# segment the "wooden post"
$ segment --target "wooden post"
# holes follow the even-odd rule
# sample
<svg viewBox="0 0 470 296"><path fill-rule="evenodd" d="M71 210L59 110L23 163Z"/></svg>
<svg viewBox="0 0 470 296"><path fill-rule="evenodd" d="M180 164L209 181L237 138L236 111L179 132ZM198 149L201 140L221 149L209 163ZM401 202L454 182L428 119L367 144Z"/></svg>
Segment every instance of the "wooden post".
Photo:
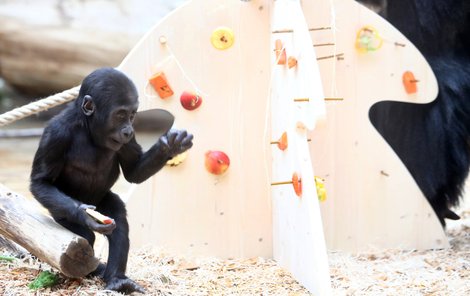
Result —
<svg viewBox="0 0 470 296"><path fill-rule="evenodd" d="M12 192L7 188L0 184L0 234L22 246L43 261L56 268L66 276L73 278L77 278L85 276L96 269L99 263L98 259L94 257L94 253L93 249L85 239L71 232L59 225L49 217L39 211L39 207L34 202Z"/></svg>

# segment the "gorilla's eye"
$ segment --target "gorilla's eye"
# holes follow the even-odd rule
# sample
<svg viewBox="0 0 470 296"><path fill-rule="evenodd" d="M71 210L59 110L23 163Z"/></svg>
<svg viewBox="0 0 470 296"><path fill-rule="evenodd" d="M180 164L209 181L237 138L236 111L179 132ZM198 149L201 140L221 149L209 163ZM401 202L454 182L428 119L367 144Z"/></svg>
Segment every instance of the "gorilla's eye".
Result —
<svg viewBox="0 0 470 296"><path fill-rule="evenodd" d="M121 110L116 113L116 118L120 120L125 120L127 116L127 112L123 110Z"/></svg>
<svg viewBox="0 0 470 296"><path fill-rule="evenodd" d="M114 114L114 118L115 118L120 121L122 121L127 120L128 114L126 110L119 110Z"/></svg>
<svg viewBox="0 0 470 296"><path fill-rule="evenodd" d="M133 122L134 122L135 117L136 113L135 111L131 113L130 117L130 121Z"/></svg>

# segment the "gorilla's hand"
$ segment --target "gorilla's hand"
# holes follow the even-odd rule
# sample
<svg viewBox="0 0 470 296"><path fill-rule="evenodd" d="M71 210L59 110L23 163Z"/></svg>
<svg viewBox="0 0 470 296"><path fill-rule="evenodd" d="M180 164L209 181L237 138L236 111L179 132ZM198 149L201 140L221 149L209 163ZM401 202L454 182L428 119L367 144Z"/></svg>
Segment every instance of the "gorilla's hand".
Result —
<svg viewBox="0 0 470 296"><path fill-rule="evenodd" d="M111 224L103 224L97 221L89 215L87 214L86 209L93 209L93 211L96 207L91 205L83 204L82 204L78 207L78 211L79 219L85 225L92 230L105 235L110 235L116 227L116 223L113 219Z"/></svg>
<svg viewBox="0 0 470 296"><path fill-rule="evenodd" d="M186 130L180 130L170 129L166 134L159 138L156 144L157 149L169 159L187 150L192 147L193 143L192 144L193 135L186 132Z"/></svg>

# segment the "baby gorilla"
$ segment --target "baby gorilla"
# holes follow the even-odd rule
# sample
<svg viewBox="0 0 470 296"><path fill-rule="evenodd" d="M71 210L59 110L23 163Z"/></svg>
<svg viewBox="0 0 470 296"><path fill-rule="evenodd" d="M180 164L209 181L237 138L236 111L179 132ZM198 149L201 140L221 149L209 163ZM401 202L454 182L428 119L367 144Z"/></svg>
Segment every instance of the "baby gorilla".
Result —
<svg viewBox="0 0 470 296"><path fill-rule="evenodd" d="M129 293L136 291L143 292L143 288L125 276L129 248L128 225L125 206L120 197L109 190L118 178L121 169L126 180L133 183L143 182L161 169L170 158L191 148L193 136L185 131L171 130L164 135L145 153L136 141L132 124L138 107L138 93L132 81L124 74L112 68L103 68L95 71L85 78L81 86L78 98L63 111L51 120L45 129L33 162L30 189L37 200L48 210L57 223L85 238L93 247L96 232L106 235L109 242L109 254L107 264L100 264L94 274L102 277L106 283L106 289ZM112 224L99 224L84 211L89 208L95 209L99 212L114 219Z"/></svg>

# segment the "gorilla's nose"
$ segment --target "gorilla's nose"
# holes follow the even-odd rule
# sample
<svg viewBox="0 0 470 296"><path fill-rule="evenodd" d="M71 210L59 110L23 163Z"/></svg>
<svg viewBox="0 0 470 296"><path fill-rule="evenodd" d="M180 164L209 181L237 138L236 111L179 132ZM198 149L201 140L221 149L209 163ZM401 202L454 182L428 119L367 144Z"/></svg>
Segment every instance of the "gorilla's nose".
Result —
<svg viewBox="0 0 470 296"><path fill-rule="evenodd" d="M125 140L127 142L131 139L134 133L132 126L127 126L123 128L122 127L121 133L123 140Z"/></svg>

